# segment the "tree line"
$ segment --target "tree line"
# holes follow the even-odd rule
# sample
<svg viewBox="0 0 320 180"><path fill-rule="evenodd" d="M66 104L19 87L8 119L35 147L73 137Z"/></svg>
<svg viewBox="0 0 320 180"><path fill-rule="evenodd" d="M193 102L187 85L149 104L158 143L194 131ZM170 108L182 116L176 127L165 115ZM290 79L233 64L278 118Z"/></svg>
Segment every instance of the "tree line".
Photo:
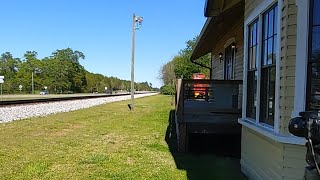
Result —
<svg viewBox="0 0 320 180"><path fill-rule="evenodd" d="M122 80L116 77L109 77L99 74L88 72L78 61L85 59L85 55L79 51L75 51L69 48L54 51L51 56L40 59L37 56L37 52L33 51L27 51L23 56L23 58L16 58L9 52L2 53L0 57L0 75L5 77L3 85L3 92L8 94L21 93L32 93L32 85L36 92L46 89L51 93L78 93L105 92L105 88L116 90L129 90L131 87L131 82L127 80ZM152 90L152 84L147 82L143 82L141 83L135 83L135 89L140 90ZM22 87L20 91L19 86ZM33 80L33 86L32 83L32 78Z"/></svg>
<svg viewBox="0 0 320 180"><path fill-rule="evenodd" d="M190 59L191 55L196 43L197 37L196 37L191 40L186 41L186 46L185 48L180 50L170 61L166 63L161 67L159 75L163 85L160 89L163 94L169 94L171 95L175 93L175 89L176 79L179 78L187 79L191 79L193 74L196 73L203 73L208 77L210 76L210 72L209 69L202 67L191 62ZM198 59L197 62L204 65L208 67L210 67L210 54L208 54Z"/></svg>

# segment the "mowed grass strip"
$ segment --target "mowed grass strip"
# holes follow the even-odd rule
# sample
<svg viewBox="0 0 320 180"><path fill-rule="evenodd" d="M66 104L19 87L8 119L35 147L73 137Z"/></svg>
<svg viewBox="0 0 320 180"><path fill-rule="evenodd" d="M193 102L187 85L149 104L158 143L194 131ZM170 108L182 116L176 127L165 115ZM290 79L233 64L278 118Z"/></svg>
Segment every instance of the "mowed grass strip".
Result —
<svg viewBox="0 0 320 180"><path fill-rule="evenodd" d="M208 170L211 177L216 177L216 173L211 171L218 167L218 177L224 177L226 173L234 177L240 177L239 172L230 172L226 169L221 170L221 167L228 167L230 162L222 160L216 161L214 157L207 158L181 154L175 159L172 155L165 140L165 136L168 123L169 113L172 108L171 104L171 97L158 95L135 100L136 106L135 111L129 111L127 105L130 101L125 101L101 105L86 109L36 118L27 119L4 124L0 124L0 179L189 179L199 178L197 172L200 167L201 177L207 177L203 170ZM176 164L175 160L181 162L191 163L191 165L184 165ZM199 167L199 158L202 162Z"/></svg>

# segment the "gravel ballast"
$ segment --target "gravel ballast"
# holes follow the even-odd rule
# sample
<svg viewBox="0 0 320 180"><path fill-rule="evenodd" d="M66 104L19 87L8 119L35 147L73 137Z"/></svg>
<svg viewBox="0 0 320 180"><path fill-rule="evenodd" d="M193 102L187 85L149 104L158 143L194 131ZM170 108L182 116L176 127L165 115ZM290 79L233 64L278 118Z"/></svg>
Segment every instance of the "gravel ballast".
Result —
<svg viewBox="0 0 320 180"><path fill-rule="evenodd" d="M31 117L46 116L50 114L54 114L56 113L73 111L90 107L107 103L126 100L130 99L131 97L129 94L124 96L120 96L101 98L86 99L65 101L53 102L35 104L31 104L14 106L4 107L0 107L0 123L10 122L12 121L29 118ZM157 94L158 93L149 93L147 94L139 94L135 95L135 98L139 98L143 97L150 96Z"/></svg>

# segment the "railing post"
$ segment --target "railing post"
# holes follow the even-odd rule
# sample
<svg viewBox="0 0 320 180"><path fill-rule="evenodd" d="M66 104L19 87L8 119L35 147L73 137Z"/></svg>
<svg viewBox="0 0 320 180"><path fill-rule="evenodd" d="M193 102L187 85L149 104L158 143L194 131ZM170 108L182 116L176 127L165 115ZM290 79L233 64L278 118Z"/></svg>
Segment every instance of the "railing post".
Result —
<svg viewBox="0 0 320 180"><path fill-rule="evenodd" d="M184 152L186 151L187 143L187 138L186 125L184 122L183 116L184 112L184 89L184 83L182 79L178 79L177 81L176 90L176 127L178 146L178 151L180 152Z"/></svg>
<svg viewBox="0 0 320 180"><path fill-rule="evenodd" d="M176 93L175 91L176 100L175 104L176 116L178 116L180 108L179 105L180 107L180 100L181 96L180 98L181 84L181 80L179 79L177 79L176 88Z"/></svg>
<svg viewBox="0 0 320 180"><path fill-rule="evenodd" d="M209 98L208 92L209 90L210 89L206 88L205 93L205 101L208 102Z"/></svg>
<svg viewBox="0 0 320 180"><path fill-rule="evenodd" d="M182 79L178 79L177 81L176 90L176 114L178 122L181 122L183 113L183 102L184 98L183 91L183 84Z"/></svg>

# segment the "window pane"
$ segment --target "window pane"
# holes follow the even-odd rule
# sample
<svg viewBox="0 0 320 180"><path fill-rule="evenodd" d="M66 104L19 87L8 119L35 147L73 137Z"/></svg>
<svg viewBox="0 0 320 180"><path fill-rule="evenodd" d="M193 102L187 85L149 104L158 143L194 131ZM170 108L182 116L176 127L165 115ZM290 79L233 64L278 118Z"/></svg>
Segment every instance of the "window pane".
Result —
<svg viewBox="0 0 320 180"><path fill-rule="evenodd" d="M264 40L268 38L268 14L266 14L265 16L264 14L263 23L263 40Z"/></svg>
<svg viewBox="0 0 320 180"><path fill-rule="evenodd" d="M258 30L258 20L255 24L255 30L256 38L255 45L257 45L259 41Z"/></svg>
<svg viewBox="0 0 320 180"><path fill-rule="evenodd" d="M318 63L312 63L312 76L314 79L318 79L319 81L320 77L320 62Z"/></svg>
<svg viewBox="0 0 320 180"><path fill-rule="evenodd" d="M247 97L247 108L246 113L247 111L247 117L249 117L254 119L256 118L256 114L257 96L257 75L258 77L257 71L249 71L248 74Z"/></svg>
<svg viewBox="0 0 320 180"><path fill-rule="evenodd" d="M252 60L251 62L252 56L252 48L249 48L248 59L249 60L248 63L249 67L248 65L250 71L251 68L252 70Z"/></svg>
<svg viewBox="0 0 320 180"><path fill-rule="evenodd" d="M257 58L256 59L257 53L257 45L258 41L257 34L257 27L258 21L255 22L249 26L249 37L248 42L249 40L248 55L248 64L249 70L252 69L256 68L256 64Z"/></svg>
<svg viewBox="0 0 320 180"><path fill-rule="evenodd" d="M320 60L320 27L314 27L312 33L312 57L311 55L312 60L315 60L319 62Z"/></svg>
<svg viewBox="0 0 320 180"><path fill-rule="evenodd" d="M251 45L256 45L257 40L257 36L256 32L257 28L256 23L254 23L253 28L253 38L252 36L253 40L253 44Z"/></svg>
<svg viewBox="0 0 320 180"><path fill-rule="evenodd" d="M257 48L255 45L252 49L252 54L253 52L252 57L252 68L256 68L255 64L256 66L256 54Z"/></svg>
<svg viewBox="0 0 320 180"><path fill-rule="evenodd" d="M320 25L320 1L318 0L314 0L313 13L313 24L316 25Z"/></svg>
<svg viewBox="0 0 320 180"><path fill-rule="evenodd" d="M312 72L311 89L311 96L310 100L312 100L309 102L310 108L311 110L315 110L319 111L320 109L320 63L312 63Z"/></svg>
<svg viewBox="0 0 320 180"><path fill-rule="evenodd" d="M320 93L320 63L312 63L312 83L311 81L312 86L311 91L312 89L311 93L314 94Z"/></svg>
<svg viewBox="0 0 320 180"><path fill-rule="evenodd" d="M249 47L252 47L253 45L252 41L253 37L253 28L252 25L249 29L249 41L248 39L249 43Z"/></svg>
<svg viewBox="0 0 320 180"><path fill-rule="evenodd" d="M277 63L276 62L276 60L278 53L278 47L277 42L278 44L277 40L278 42L277 35L274 36L273 47L273 64Z"/></svg>
<svg viewBox="0 0 320 180"><path fill-rule="evenodd" d="M257 53L256 54L255 60L256 59L255 63L255 67L258 67L258 62L260 58L259 56L258 58L258 53ZM257 45L256 48L255 46L256 52L257 52L258 47Z"/></svg>
<svg viewBox="0 0 320 180"><path fill-rule="evenodd" d="M266 68L262 68L261 81L261 88L260 107L260 122L262 122L270 125L274 125L274 112L275 106L274 108L275 102L275 66L273 66Z"/></svg>
<svg viewBox="0 0 320 180"><path fill-rule="evenodd" d="M274 17L274 34L277 34L277 29L278 25L277 27L278 23L277 25L278 21L278 6L275 6L274 12L275 16Z"/></svg>
<svg viewBox="0 0 320 180"><path fill-rule="evenodd" d="M269 18L268 27L268 37L274 36L273 35L273 24L274 14L272 9L268 14L269 14L268 20Z"/></svg>
<svg viewBox="0 0 320 180"><path fill-rule="evenodd" d="M267 55L268 49L267 50L268 46L267 41L264 41L263 45L262 56L262 66L267 65L267 59L268 59Z"/></svg>
<svg viewBox="0 0 320 180"><path fill-rule="evenodd" d="M267 54L268 52L267 59L267 63L268 65L272 64L273 54L273 38L269 38L271 39L268 39L268 49Z"/></svg>

